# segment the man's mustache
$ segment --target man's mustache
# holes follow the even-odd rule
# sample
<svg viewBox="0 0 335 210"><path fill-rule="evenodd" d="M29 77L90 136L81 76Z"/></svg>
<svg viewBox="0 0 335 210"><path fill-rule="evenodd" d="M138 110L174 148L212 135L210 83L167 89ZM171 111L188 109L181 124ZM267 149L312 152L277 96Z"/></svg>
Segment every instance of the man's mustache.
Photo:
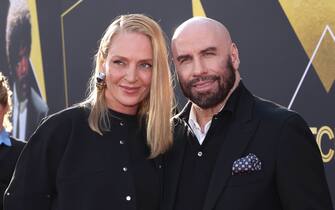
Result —
<svg viewBox="0 0 335 210"><path fill-rule="evenodd" d="M212 82L219 81L220 79L220 77L215 75L210 75L206 76L199 76L191 80L188 84L189 87L196 85L199 82Z"/></svg>

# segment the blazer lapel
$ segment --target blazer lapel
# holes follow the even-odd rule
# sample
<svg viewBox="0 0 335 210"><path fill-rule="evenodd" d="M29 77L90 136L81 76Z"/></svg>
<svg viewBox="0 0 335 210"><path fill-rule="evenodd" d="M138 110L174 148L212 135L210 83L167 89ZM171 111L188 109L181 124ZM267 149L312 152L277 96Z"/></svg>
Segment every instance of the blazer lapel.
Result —
<svg viewBox="0 0 335 210"><path fill-rule="evenodd" d="M174 144L172 148L165 156L165 160L166 162L165 167L164 178L163 195L162 210L173 210L175 202L178 186L179 179L182 167L184 154L188 137L193 134L189 130L185 133L179 133L181 132L185 132L185 129L181 129L179 130L177 126L174 131L175 134L174 139ZM187 126L186 124L182 126Z"/></svg>
<svg viewBox="0 0 335 210"><path fill-rule="evenodd" d="M214 207L217 200L223 191L228 181L231 176L232 170L232 165L235 160L242 156L248 145L248 144L257 128L259 120L252 120L252 112L254 101L253 96L243 87L236 112L235 119L231 126L223 143L220 151L218 155L216 163L213 171L205 201L203 210L210 210Z"/></svg>

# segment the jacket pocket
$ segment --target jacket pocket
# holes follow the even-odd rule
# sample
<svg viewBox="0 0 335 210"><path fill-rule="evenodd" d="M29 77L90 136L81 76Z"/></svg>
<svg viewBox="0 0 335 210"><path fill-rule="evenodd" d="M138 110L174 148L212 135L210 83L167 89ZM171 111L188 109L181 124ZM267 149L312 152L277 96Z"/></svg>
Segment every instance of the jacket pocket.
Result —
<svg viewBox="0 0 335 210"><path fill-rule="evenodd" d="M264 181L264 172L262 171L255 171L251 173L240 174L232 175L228 181L227 186L229 187L233 187L244 186L257 183Z"/></svg>
<svg viewBox="0 0 335 210"><path fill-rule="evenodd" d="M43 193L20 194L10 193L12 192L6 192L4 196L4 209L19 210L23 210L21 209L28 210L42 210L51 209L51 206L53 197L51 194Z"/></svg>

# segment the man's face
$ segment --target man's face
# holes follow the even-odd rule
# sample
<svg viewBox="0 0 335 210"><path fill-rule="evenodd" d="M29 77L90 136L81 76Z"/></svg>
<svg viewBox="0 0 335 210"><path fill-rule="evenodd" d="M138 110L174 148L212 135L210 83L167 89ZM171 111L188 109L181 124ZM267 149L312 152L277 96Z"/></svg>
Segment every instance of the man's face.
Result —
<svg viewBox="0 0 335 210"><path fill-rule="evenodd" d="M225 100L235 81L235 70L232 63L229 51L230 45L220 35L218 31L208 30L204 27L184 32L176 38L173 42L172 48L174 61L180 84L184 95L201 108L206 109L214 107Z"/></svg>
<svg viewBox="0 0 335 210"><path fill-rule="evenodd" d="M15 80L17 91L18 97L20 101L24 100L27 97L29 85L28 75L29 67L29 61L28 54L26 48L21 48L19 52L18 58L19 58L18 62L15 67Z"/></svg>

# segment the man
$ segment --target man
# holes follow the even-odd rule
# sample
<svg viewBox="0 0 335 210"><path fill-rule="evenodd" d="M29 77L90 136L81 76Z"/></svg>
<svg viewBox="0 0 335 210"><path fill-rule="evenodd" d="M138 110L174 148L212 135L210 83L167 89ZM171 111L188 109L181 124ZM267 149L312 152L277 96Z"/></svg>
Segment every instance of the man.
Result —
<svg viewBox="0 0 335 210"><path fill-rule="evenodd" d="M239 55L237 47L232 41L229 32L220 22L204 17L195 17L185 22L176 29L172 39L172 52L178 78L182 89L185 95L190 101L182 111L174 119L175 139L174 146L166 156L163 210L301 210L306 209L333 210L319 149L306 123L298 114L271 102L254 96L249 92L242 82L239 72Z"/></svg>
<svg viewBox="0 0 335 210"><path fill-rule="evenodd" d="M32 65L29 61L31 45L31 32L30 15L26 0L18 0L16 1L11 1L8 13L6 36L6 43L7 55L11 77L13 81L13 136L19 139L28 139L28 138L36 128L42 118L46 116L48 109L47 105L40 95L35 79Z"/></svg>

